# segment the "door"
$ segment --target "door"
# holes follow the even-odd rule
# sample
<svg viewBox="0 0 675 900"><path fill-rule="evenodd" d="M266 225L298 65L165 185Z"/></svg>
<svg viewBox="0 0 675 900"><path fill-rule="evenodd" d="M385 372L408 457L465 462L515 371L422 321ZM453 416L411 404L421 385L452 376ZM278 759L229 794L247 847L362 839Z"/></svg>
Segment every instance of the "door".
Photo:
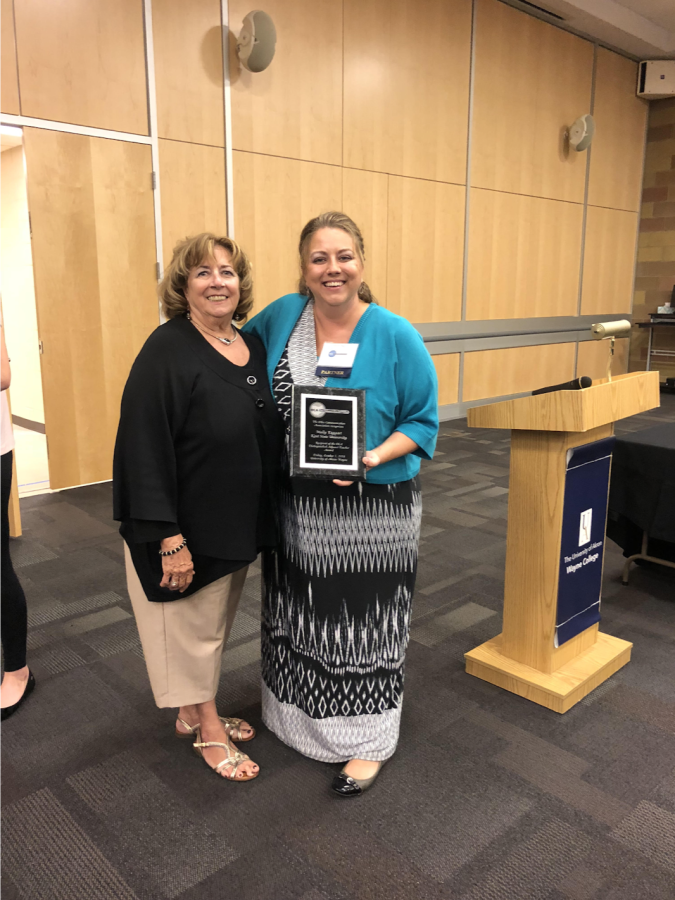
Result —
<svg viewBox="0 0 675 900"><path fill-rule="evenodd" d="M111 479L112 454L122 391L132 362L149 333L159 324L155 271L156 258L151 175L151 151L148 145L24 127L28 195L39 336L42 348L41 363L51 488L56 489Z"/></svg>

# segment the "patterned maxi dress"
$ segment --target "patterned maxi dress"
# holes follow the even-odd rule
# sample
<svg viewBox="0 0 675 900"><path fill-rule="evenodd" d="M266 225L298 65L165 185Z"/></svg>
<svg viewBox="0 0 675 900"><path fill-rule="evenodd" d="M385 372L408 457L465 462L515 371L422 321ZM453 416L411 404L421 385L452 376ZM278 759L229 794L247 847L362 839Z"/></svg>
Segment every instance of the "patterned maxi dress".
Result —
<svg viewBox="0 0 675 900"><path fill-rule="evenodd" d="M403 692L405 654L408 642L422 508L419 478L388 485L357 483L348 488L309 478L291 478L286 474L280 495L281 545L265 554L263 564L264 593L262 630L263 720L283 742L309 757L330 763L354 759L385 760L393 754L398 740ZM273 375L273 391L282 417L290 424L291 385L323 385L325 380L315 376L316 358L313 305L310 301L298 321Z"/></svg>

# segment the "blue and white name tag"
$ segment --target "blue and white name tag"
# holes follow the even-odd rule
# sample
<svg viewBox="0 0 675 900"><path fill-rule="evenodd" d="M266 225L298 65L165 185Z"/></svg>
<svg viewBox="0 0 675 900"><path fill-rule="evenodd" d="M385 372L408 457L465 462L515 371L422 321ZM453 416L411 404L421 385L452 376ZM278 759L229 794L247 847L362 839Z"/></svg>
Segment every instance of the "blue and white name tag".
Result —
<svg viewBox="0 0 675 900"><path fill-rule="evenodd" d="M319 377L331 377L346 378L350 376L359 344L353 344L331 343L325 342L321 354L318 360L315 375Z"/></svg>

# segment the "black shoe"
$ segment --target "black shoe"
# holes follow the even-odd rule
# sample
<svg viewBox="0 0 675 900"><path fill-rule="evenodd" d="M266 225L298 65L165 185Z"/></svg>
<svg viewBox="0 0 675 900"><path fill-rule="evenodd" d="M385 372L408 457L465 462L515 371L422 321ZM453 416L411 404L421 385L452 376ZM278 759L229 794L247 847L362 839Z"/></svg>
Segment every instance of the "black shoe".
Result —
<svg viewBox="0 0 675 900"><path fill-rule="evenodd" d="M1 709L1 715L0 720L3 721L15 713L33 691L36 683L33 674L29 670L29 675L24 692L20 699L13 705Z"/></svg>
<svg viewBox="0 0 675 900"><path fill-rule="evenodd" d="M331 788L338 795L344 797L351 797L358 796L371 787L377 778L385 761L380 761L376 771L370 778L358 780L347 774L344 769L333 780Z"/></svg>

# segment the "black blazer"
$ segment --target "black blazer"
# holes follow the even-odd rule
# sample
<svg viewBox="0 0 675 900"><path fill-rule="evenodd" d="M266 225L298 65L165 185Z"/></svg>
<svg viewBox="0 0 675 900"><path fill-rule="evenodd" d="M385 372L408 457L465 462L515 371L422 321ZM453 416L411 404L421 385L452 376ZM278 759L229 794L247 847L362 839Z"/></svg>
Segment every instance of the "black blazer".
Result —
<svg viewBox="0 0 675 900"><path fill-rule="evenodd" d="M248 365L238 368L218 353L186 318L180 316L158 327L149 337L133 365L123 395L113 466L114 519L122 521L121 531L128 544L183 533L193 555L245 562L254 560L260 547L274 543L275 531L270 502L265 506L269 514L260 516L261 499L272 499L283 439L283 426L271 395L266 374L264 348L256 336L239 334L251 351Z"/></svg>

